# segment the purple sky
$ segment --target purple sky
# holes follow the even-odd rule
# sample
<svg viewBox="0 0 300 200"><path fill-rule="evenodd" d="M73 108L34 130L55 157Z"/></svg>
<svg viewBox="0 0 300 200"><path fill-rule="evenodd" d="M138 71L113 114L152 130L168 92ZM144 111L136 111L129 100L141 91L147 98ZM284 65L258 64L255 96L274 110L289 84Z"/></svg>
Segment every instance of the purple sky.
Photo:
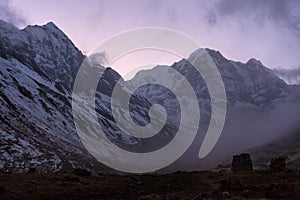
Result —
<svg viewBox="0 0 300 200"><path fill-rule="evenodd" d="M253 57L257 58L270 68L293 68L300 65L300 0L248 0L243 1L237 0L189 0L185 1L181 0L47 0L1 0L0 7L0 18L10 22L19 27L23 27L28 24L43 24L52 21L66 33L79 49L86 53L92 50L99 44L114 34L134 28L148 26L164 27L179 31L193 38L203 47L209 47L220 51L227 58L244 62Z"/></svg>

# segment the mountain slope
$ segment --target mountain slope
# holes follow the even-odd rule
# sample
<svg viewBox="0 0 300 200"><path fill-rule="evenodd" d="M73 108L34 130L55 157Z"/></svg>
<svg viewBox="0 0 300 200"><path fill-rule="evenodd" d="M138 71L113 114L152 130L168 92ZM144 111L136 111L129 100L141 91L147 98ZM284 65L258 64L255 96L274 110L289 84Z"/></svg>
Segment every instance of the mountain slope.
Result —
<svg viewBox="0 0 300 200"><path fill-rule="evenodd" d="M0 168L5 171L10 171L21 172L28 171L30 167L37 168L38 171L52 171L67 170L77 166L86 166L86 168L92 168L98 164L94 158L90 156L81 143L76 133L71 114L71 99L70 95L73 79L80 64L83 57L81 53L63 33L52 23L46 25L41 27L28 27L22 30L17 29L11 25L0 20L0 47L1 51L0 66L0 101L1 107L0 122L1 126L0 157Z"/></svg>
<svg viewBox="0 0 300 200"><path fill-rule="evenodd" d="M201 114L200 128L197 136L191 148L176 162L171 166L168 167L164 170L185 169L195 170L200 169L206 169L225 157L229 156L245 149L260 145L280 136L291 126L297 123L297 114L300 110L299 99L299 95L293 87L288 85L274 74L271 70L262 65L258 60L251 59L246 63L235 62L225 59L219 52L207 49L220 71L225 85L228 109L224 130L217 144L213 150L205 159L198 159L198 152L204 137L211 115L210 99L206 85L203 80L193 68L185 59L178 62L171 66L185 77L191 84L198 98ZM160 99L160 104L164 106L166 110L170 110L171 121L170 125L172 130L176 130L177 124L175 121L179 118L178 111L181 108L176 107L176 100L167 89L153 85L149 85L146 87L142 87L136 94L154 105L156 99ZM130 86L134 82L138 82L145 79L154 81L161 80L169 81L178 80L169 73L168 66L158 66L153 69L139 72L132 80L123 83L125 88ZM171 91L180 88L181 82L174 82ZM167 138L173 137L171 133ZM144 117L138 116L137 120ZM166 79L169 75L172 78Z"/></svg>
<svg viewBox="0 0 300 200"><path fill-rule="evenodd" d="M14 58L20 61L45 79L57 84L57 87L63 86L70 91L72 88L76 73L84 57L83 55L68 38L54 23L50 22L43 26L29 26L24 29L20 30L16 28L12 25L0 20L0 56L5 59L10 58Z"/></svg>

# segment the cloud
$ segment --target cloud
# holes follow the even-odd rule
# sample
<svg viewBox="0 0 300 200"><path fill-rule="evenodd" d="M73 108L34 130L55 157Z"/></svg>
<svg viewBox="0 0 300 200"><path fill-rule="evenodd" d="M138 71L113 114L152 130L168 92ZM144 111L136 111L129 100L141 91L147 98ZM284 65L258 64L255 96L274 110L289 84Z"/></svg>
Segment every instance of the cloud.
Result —
<svg viewBox="0 0 300 200"><path fill-rule="evenodd" d="M87 1L77 0L68 0L62 1L56 0L48 1L28 0L24 1L18 0L0 0L0 18L4 18L14 24L24 24L24 19L13 9L8 5L13 5L22 10L33 24L43 24L49 21L53 21L66 32L80 49L89 52L99 44L116 34L140 27L162 27L176 30L183 33L197 41L201 47L206 47L219 50L227 58L244 62L254 57L270 68L293 68L300 65L299 49L300 45L300 0L294 0L191 0L187 1L177 0L132 0L128 1L120 0L91 0Z"/></svg>
<svg viewBox="0 0 300 200"><path fill-rule="evenodd" d="M89 51L104 38L110 38L112 35L135 28L147 26L163 27L176 30L186 34L191 37L203 47L207 47L219 50L229 59L238 60L245 62L252 57L259 59L267 66L271 68L276 68L284 67L291 68L299 65L300 61L299 53L300 39L300 0L215 0L211 1L203 0L191 0L187 1L175 0L165 0L161 1L151 0L130 0L130 3L119 0L112 1L108 0L102 0L100 4L93 4L90 9L86 9L89 13L93 13L92 17L89 21L89 27L82 31L82 35L90 35L80 42L83 47ZM88 33L84 32L86 29Z"/></svg>
<svg viewBox="0 0 300 200"><path fill-rule="evenodd" d="M26 24L26 20L21 16L22 15L8 4L10 4L9 0L1 0L0 3L0 19L4 20L5 21L13 24L18 27L27 25Z"/></svg>
<svg viewBox="0 0 300 200"><path fill-rule="evenodd" d="M300 84L300 67L292 69L273 69L274 73L289 84Z"/></svg>
<svg viewBox="0 0 300 200"><path fill-rule="evenodd" d="M216 24L221 22L225 20L229 20L238 19L241 21L248 22L249 18L258 24L263 25L270 22L277 26L279 25L283 27L288 28L291 32L295 34L300 35L300 2L297 0L247 0L243 1L237 0L220 0L215 3L214 10L208 15L207 19L210 24Z"/></svg>

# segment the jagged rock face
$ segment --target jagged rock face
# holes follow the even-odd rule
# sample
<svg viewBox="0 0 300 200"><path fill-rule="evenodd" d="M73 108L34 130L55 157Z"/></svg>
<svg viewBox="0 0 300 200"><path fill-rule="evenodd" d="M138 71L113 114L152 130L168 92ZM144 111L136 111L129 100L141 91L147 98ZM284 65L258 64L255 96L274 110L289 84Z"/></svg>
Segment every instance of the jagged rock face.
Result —
<svg viewBox="0 0 300 200"><path fill-rule="evenodd" d="M234 172L241 171L252 171L253 169L252 161L250 155L251 154L246 153L242 153L244 154L238 155L233 156L232 166L231 170Z"/></svg>
<svg viewBox="0 0 300 200"><path fill-rule="evenodd" d="M72 118L71 97L72 88L77 71L84 57L64 33L52 23L42 26L30 26L22 30L18 29L0 20L0 102L1 106L0 121L0 170L21 172L28 171L31 166L36 166L36 171L60 171L75 168L85 168L92 171L105 169L90 156L78 138ZM299 97L293 92L300 89L291 88L258 61L252 59L245 63L234 62L226 59L219 52L207 49L219 69L225 84L228 101L228 113L225 127L219 142L214 150L205 161L197 158L200 146L211 115L210 97L206 85L201 77L196 76L195 69L184 59L170 66L185 77L194 89L199 102L201 117L199 132L193 145L178 162L166 169L167 171L207 169L207 161L213 166L216 160L223 158L260 142L266 142L278 135L269 136L264 133L273 133L269 127L265 127L253 130L255 123L267 124L274 120L267 115L273 116L273 112L287 104L295 105L285 111L298 113L295 107L299 106ZM121 147L132 151L143 152L159 148L169 142L176 133L180 119L178 103L171 89L150 85L138 89L131 98L129 108L131 112L131 116L137 124L147 124L149 120L148 108L157 102L165 107L168 113L167 123L162 132L153 141L146 141L129 136L117 126L111 112L111 93L118 80L126 94L126 88L131 87L132 82L138 82L146 78L173 81L177 78L164 78L170 67L164 66L158 66L153 69L139 72L132 80L124 81L117 72L109 68L105 69L104 75L99 82L95 100L99 122L109 139ZM173 85L176 87L182 83L175 81ZM118 114L122 115L123 110L121 108ZM281 127L288 126L281 123ZM235 138L234 142L229 138Z"/></svg>
<svg viewBox="0 0 300 200"><path fill-rule="evenodd" d="M18 60L40 75L43 79L48 80L59 85L56 87L64 86L69 92L72 88L74 80L79 67L84 57L82 53L81 53L61 30L57 28L55 24L51 22L43 26L29 26L24 29L20 30L0 20L0 24L1 28L0 33L0 56L5 59L13 58Z"/></svg>
<svg viewBox="0 0 300 200"><path fill-rule="evenodd" d="M95 159L89 155L81 143L76 133L72 118L71 107L71 99L70 95L74 77L83 57L81 53L72 43L55 25L51 23L41 27L36 26L27 28L20 30L0 20L0 102L1 106L0 123L1 128L0 133L0 169L3 171L24 172L29 171L32 166L38 171L48 172L53 171L68 170L78 166L90 168L98 165Z"/></svg>

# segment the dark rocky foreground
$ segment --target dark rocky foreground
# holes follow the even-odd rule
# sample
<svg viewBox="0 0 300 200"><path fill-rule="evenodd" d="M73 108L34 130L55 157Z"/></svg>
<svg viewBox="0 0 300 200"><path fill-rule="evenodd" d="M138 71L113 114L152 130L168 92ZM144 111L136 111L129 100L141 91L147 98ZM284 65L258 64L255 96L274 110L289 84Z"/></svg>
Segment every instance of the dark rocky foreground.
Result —
<svg viewBox="0 0 300 200"><path fill-rule="evenodd" d="M300 172L289 170L284 172L274 173L267 171L239 172L235 173L229 172L214 172L210 171L204 172L181 172L165 175L156 175L152 174L142 175L107 175L101 174L97 176L90 176L84 173L50 174L39 174L35 173L29 174L0 174L0 199L98 199L177 199L268 199L300 199Z"/></svg>

